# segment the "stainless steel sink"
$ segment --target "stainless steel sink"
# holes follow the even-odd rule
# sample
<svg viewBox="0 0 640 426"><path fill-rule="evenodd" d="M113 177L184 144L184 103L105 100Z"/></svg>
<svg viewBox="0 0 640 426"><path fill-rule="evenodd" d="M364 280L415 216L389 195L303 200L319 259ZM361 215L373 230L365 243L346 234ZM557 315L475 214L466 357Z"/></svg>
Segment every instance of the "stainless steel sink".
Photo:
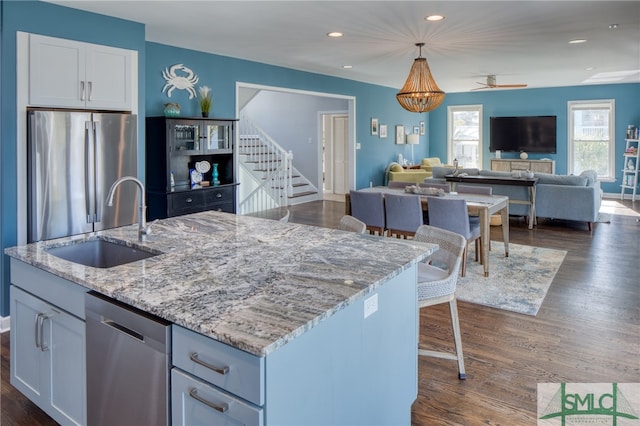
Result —
<svg viewBox="0 0 640 426"><path fill-rule="evenodd" d="M161 254L158 252L154 252L120 244L101 239L94 239L73 244L47 249L47 252L53 255L72 262L88 266L99 268L108 268L125 264L149 258Z"/></svg>

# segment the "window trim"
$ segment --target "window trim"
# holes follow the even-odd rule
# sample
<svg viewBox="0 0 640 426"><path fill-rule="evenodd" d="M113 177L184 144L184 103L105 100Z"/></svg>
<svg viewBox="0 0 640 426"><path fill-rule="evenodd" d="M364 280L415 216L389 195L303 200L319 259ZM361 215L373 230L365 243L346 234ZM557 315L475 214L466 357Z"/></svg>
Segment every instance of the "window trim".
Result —
<svg viewBox="0 0 640 426"><path fill-rule="evenodd" d="M478 168L482 170L484 145L483 136L483 123L484 119L483 114L483 104L472 104L470 105L455 105L447 107L447 158L446 160L447 164L453 164L454 157L453 140L453 113L464 111L473 111L479 113L479 122L478 157Z"/></svg>
<svg viewBox="0 0 640 426"><path fill-rule="evenodd" d="M598 176L598 180L605 182L615 182L615 176L616 172L615 167L615 148L616 144L615 133L615 99L595 99L593 100L576 100L567 102L567 170L568 174L574 174L574 155L573 126L573 110L581 110L580 106L585 107L596 107L600 105L604 108L609 108L609 162L608 166L609 172L609 176Z"/></svg>

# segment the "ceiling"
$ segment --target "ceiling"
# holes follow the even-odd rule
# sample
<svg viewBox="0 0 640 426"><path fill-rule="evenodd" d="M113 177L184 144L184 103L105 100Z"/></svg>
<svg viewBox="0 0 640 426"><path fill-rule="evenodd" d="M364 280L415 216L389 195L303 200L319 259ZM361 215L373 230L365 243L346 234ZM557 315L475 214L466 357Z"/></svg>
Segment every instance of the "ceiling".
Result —
<svg viewBox="0 0 640 426"><path fill-rule="evenodd" d="M465 92L481 86L476 82L486 82L487 74L495 74L498 84L527 83L529 88L568 86L588 84L640 82L640 1L268 1L217 1L211 0L185 1L47 0L52 3L139 22L146 25L146 40L174 46L397 88L403 85L414 58L418 56L417 42L426 42L422 53L427 59L436 82L444 92ZM435 13L445 15L441 22L428 22L423 17ZM345 33L342 38L330 38L325 35L333 30ZM570 40L581 38L588 41L580 44L568 44ZM351 65L352 69L344 69L342 65ZM617 29L608 28L617 23Z"/></svg>

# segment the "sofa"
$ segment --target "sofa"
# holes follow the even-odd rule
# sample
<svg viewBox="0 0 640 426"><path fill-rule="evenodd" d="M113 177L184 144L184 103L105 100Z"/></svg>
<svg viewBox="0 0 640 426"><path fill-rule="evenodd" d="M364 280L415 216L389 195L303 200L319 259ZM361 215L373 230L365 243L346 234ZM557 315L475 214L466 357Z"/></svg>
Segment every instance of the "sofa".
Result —
<svg viewBox="0 0 640 426"><path fill-rule="evenodd" d="M597 220L603 194L595 170L587 170L578 175L559 175L543 173L533 173L537 179L535 201L536 217L586 222L591 230L591 224ZM495 185L481 184L485 186L492 186L494 195L506 195L512 200L519 200L524 201L529 199L528 188L523 186ZM509 172L472 169L461 169L459 173L465 173L472 175L503 177L509 177L513 175ZM433 167L432 176L424 182L446 182L445 175L452 173L453 168L441 167ZM529 206L525 204L510 204L509 209L510 215L529 216Z"/></svg>
<svg viewBox="0 0 640 426"><path fill-rule="evenodd" d="M403 168L399 163L393 162L387 167L386 174L386 184L391 181L398 181L416 183L416 184L421 183L427 178L431 178L433 167L445 167L449 165L443 165L438 157L430 157L428 158L423 158L419 167L415 166L408 169Z"/></svg>

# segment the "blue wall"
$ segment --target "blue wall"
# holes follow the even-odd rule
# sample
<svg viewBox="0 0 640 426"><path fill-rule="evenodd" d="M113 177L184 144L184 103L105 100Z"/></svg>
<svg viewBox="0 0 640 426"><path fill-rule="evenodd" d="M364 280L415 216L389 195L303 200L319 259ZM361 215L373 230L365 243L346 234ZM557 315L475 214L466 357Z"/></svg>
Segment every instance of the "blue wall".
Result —
<svg viewBox="0 0 640 426"><path fill-rule="evenodd" d="M396 89L306 72L190 50L149 42L146 53L146 109L149 116L162 115L164 103L171 101L180 103L183 116L199 116L199 107L196 99L189 100L187 91L174 91L170 99L161 90L165 82L161 72L170 65L182 63L200 76L197 86L205 85L212 88L214 104L210 116L224 118L234 117L235 111L235 85L239 82L356 97L356 140L362 145L356 156L356 188L368 187L370 181L376 186L384 183L384 171L389 162L397 158L397 153L410 154L410 146L394 144L394 125L416 126L426 115L411 113L402 109L395 99ZM385 140L370 134L370 121L372 117L378 117L380 124L388 124L389 135ZM428 153L427 144L422 143L415 147L415 156L420 159ZM407 73L411 65L407 63Z"/></svg>
<svg viewBox="0 0 640 426"><path fill-rule="evenodd" d="M483 108L483 168L489 169L490 159L496 156L489 152L489 116L543 115L557 115L557 154L530 154L530 159L549 158L556 160L556 174L567 174L568 101L607 99L615 99L615 130L616 148L615 152L616 168L616 182L602 182L602 190L609 193L619 193L622 176L622 165L626 131L628 123L640 127L640 84L612 84L538 89L504 90L448 94L440 107L429 114L431 123L429 134L431 142L430 155L441 157L444 161L447 156L447 106L482 104ZM517 153L503 153L503 158L516 158Z"/></svg>

